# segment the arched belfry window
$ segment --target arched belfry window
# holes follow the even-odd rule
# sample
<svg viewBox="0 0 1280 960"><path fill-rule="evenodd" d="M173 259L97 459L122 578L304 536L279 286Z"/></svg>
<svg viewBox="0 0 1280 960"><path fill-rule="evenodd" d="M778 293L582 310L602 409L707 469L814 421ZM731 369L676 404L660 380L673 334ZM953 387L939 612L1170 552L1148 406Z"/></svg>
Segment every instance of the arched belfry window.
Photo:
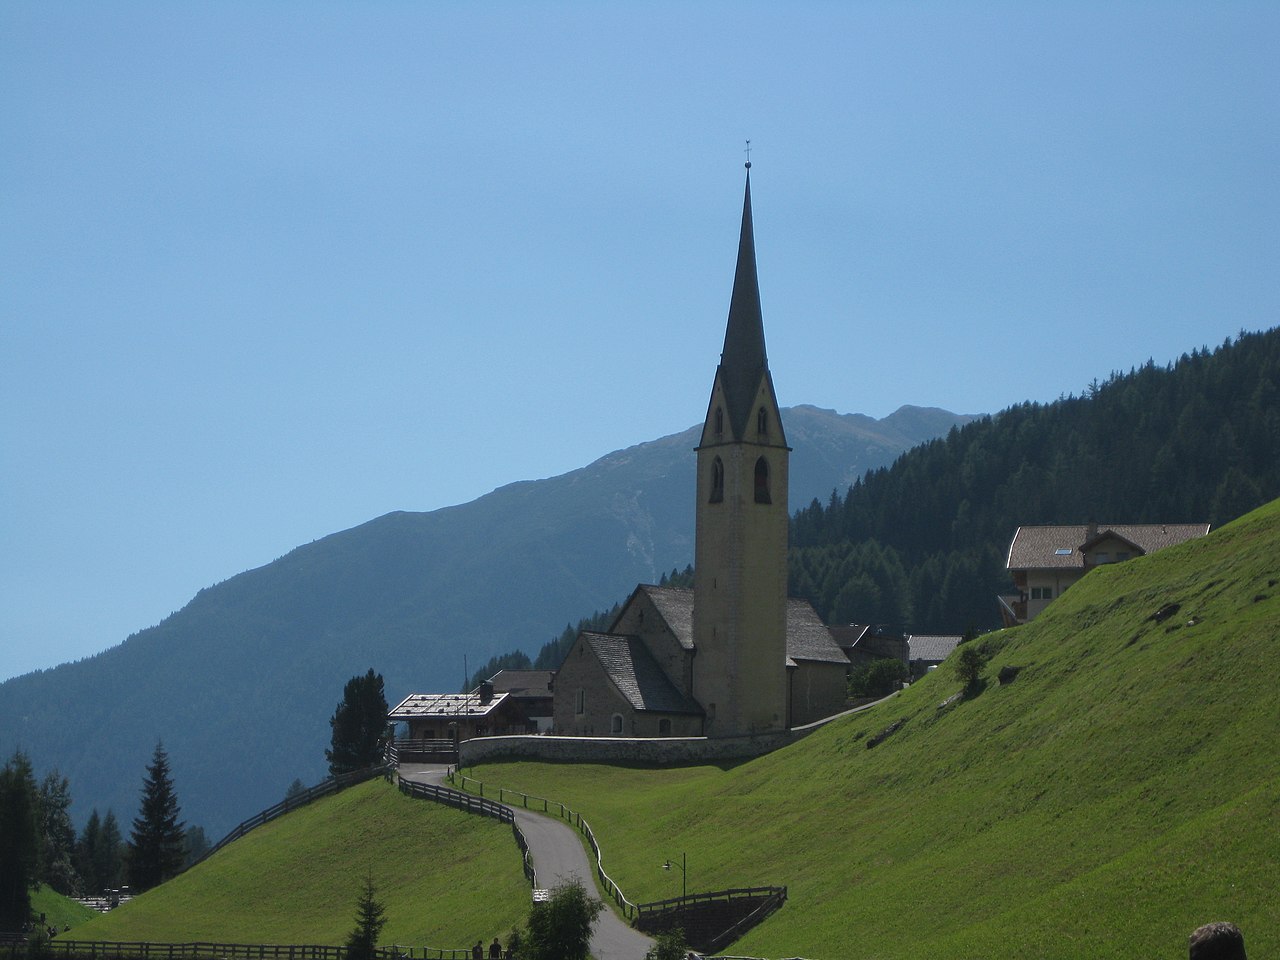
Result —
<svg viewBox="0 0 1280 960"><path fill-rule="evenodd" d="M711 477L711 488L709 498L709 502L714 503L722 502L724 494L724 470L722 460L718 456L713 459Z"/></svg>
<svg viewBox="0 0 1280 960"><path fill-rule="evenodd" d="M723 409L717 405L714 416L714 431L717 436L723 434Z"/></svg>
<svg viewBox="0 0 1280 960"><path fill-rule="evenodd" d="M767 434L768 430L768 417L765 407L759 407L757 415L757 430L758 434Z"/></svg>
<svg viewBox="0 0 1280 960"><path fill-rule="evenodd" d="M771 504L769 468L767 459L762 456L756 461L754 475L755 503Z"/></svg>

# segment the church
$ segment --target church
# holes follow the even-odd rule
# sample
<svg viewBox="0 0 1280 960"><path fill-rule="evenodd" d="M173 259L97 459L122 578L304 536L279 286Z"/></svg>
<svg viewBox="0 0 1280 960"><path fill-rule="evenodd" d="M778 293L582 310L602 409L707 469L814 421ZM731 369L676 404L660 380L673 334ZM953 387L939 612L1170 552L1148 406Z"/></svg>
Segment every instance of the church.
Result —
<svg viewBox="0 0 1280 960"><path fill-rule="evenodd" d="M638 737L744 737L784 731L838 713L845 705L848 659L808 602L787 597L788 505L788 447L767 360L755 256L748 161L738 256L724 341L697 453L695 581L693 589L638 585L606 632L581 632L554 678L554 733L565 736Z"/></svg>

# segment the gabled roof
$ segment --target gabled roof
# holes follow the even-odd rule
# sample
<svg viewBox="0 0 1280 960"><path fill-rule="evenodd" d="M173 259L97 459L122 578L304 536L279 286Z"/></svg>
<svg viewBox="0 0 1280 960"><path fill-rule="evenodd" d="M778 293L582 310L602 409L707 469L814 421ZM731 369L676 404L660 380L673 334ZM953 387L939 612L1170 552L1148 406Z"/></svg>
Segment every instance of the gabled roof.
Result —
<svg viewBox="0 0 1280 960"><path fill-rule="evenodd" d="M636 710L701 715L702 708L675 688L639 638L627 635L607 634L584 631L580 637L592 650L611 681Z"/></svg>
<svg viewBox="0 0 1280 960"><path fill-rule="evenodd" d="M789 598L787 608L787 665L792 666L797 661L824 662L848 664L848 659L833 638L830 631L807 600Z"/></svg>
<svg viewBox="0 0 1280 960"><path fill-rule="evenodd" d="M947 658L961 642L962 637L958 635L908 635L909 660L914 661L941 662Z"/></svg>
<svg viewBox="0 0 1280 960"><path fill-rule="evenodd" d="M1007 561L1007 569L1084 569L1086 548L1112 535L1133 545L1141 552L1148 553L1208 534L1210 527L1208 523L1194 524L1112 524L1040 525L1020 526L1011 541Z"/></svg>
<svg viewBox="0 0 1280 960"><path fill-rule="evenodd" d="M842 648L853 647L867 635L871 628L866 624L849 624L845 625L831 626L828 629L834 641Z"/></svg>
<svg viewBox="0 0 1280 960"><path fill-rule="evenodd" d="M673 634L684 649L692 650L694 646L693 635L693 590L685 588L662 587L650 585L640 585L636 592L643 592L651 601L662 617Z"/></svg>
<svg viewBox="0 0 1280 960"><path fill-rule="evenodd" d="M495 693L488 703L482 703L478 692L460 694L410 694L388 713L388 718L394 721L428 717L455 717L473 719L488 716L508 697L508 693Z"/></svg>

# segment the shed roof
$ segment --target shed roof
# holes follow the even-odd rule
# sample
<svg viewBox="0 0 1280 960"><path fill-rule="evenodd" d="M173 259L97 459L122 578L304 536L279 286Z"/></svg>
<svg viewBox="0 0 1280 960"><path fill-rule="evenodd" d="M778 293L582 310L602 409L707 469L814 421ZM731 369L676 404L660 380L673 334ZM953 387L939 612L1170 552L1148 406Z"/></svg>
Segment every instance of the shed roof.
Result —
<svg viewBox="0 0 1280 960"><path fill-rule="evenodd" d="M550 686L554 671L542 670L501 670L490 678L495 692L507 692L517 699L546 698L552 695Z"/></svg>

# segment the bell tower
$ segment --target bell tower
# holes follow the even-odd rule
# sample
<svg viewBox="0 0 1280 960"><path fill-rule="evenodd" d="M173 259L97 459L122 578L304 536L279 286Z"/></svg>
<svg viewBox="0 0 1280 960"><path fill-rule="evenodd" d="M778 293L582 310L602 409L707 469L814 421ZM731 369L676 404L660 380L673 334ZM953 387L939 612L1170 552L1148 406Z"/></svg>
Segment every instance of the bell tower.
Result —
<svg viewBox="0 0 1280 960"><path fill-rule="evenodd" d="M706 710L706 735L716 737L746 735L786 729L786 665L788 506L788 460L789 454L767 361L755 259L748 160L739 249L724 344L698 449L693 629L695 649L693 694Z"/></svg>

